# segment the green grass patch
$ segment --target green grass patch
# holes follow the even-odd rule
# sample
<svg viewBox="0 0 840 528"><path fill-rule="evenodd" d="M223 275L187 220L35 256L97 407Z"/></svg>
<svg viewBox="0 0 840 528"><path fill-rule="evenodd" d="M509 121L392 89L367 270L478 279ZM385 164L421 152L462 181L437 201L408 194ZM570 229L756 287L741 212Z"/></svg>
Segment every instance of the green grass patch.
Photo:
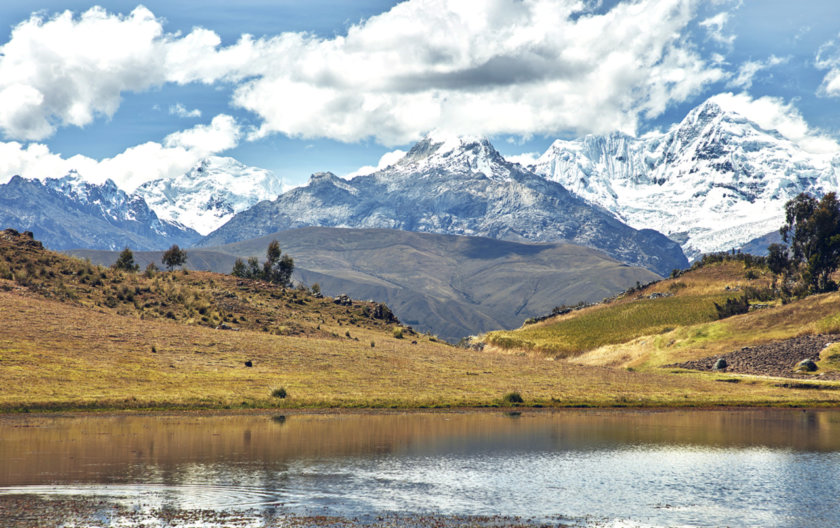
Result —
<svg viewBox="0 0 840 528"><path fill-rule="evenodd" d="M540 325L532 325L518 330L491 332L485 338L486 342L504 349L521 348L567 357L605 345L627 342L638 337L668 332L677 327L712 321L718 318L714 303L725 301L726 295L710 294L694 296L678 296L655 299L642 299L626 303L607 305L583 312L556 322ZM695 339L704 337L698 334Z"/></svg>

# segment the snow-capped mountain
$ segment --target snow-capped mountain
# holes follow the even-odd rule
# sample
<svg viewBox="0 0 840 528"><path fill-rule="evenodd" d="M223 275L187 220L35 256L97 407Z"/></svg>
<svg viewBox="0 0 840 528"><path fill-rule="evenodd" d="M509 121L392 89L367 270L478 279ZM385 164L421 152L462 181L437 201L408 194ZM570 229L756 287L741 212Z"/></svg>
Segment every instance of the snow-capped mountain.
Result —
<svg viewBox="0 0 840 528"><path fill-rule="evenodd" d="M783 206L787 201L803 191L819 195L839 188L840 158L808 153L776 131L766 130L712 98L690 112L683 121L664 134L636 138L619 133L602 136L589 136L573 141L557 140L530 168L550 180L560 183L577 196L605 208L633 227L655 229L680 242L687 256L692 259L706 252L729 250L779 228L784 222Z"/></svg>
<svg viewBox="0 0 840 528"><path fill-rule="evenodd" d="M605 211L573 196L560 185L506 161L485 138L434 136L423 139L395 164L371 174L344 180L330 173L319 173L312 176L308 184L283 194L273 201L264 201L235 216L226 224L200 241L204 247L254 238L287 229L308 226L379 228L478 236L517 241L567 241L600 249L622 261L643 266L663 274L688 264L678 245L656 231L632 229Z"/></svg>
<svg viewBox="0 0 840 528"><path fill-rule="evenodd" d="M149 250L165 248L172 244L190 245L201 236L196 232L174 223L160 220L140 196L124 193L111 179L99 185L84 181L77 173L73 172L61 178L50 178L43 180L28 180L15 175L8 183L0 185L0 225L30 231L50 249L86 248L115 250L127 247L137 250Z"/></svg>
<svg viewBox="0 0 840 528"><path fill-rule="evenodd" d="M226 157L210 157L203 160L195 167L186 173L173 178L159 179L142 184L135 192L142 197L161 219L179 223L205 235L221 226L237 213L245 210L262 200L272 200L282 193L282 185L280 179L268 170L247 166L232 158Z"/></svg>

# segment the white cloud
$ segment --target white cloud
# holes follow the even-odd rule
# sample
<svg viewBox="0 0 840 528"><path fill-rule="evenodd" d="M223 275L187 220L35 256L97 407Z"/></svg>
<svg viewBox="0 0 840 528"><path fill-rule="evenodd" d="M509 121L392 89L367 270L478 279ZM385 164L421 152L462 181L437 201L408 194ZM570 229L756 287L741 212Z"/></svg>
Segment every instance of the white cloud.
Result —
<svg viewBox="0 0 840 528"><path fill-rule="evenodd" d="M213 118L209 125L197 125L193 128L168 135L164 140L164 145L169 148L182 148L206 155L231 149L238 145L241 135L241 129L232 116L221 114Z"/></svg>
<svg viewBox="0 0 840 528"><path fill-rule="evenodd" d="M739 68L736 76L727 83L727 87L735 87L747 89L751 87L756 74L763 70L779 65L783 64L789 61L789 57L778 57L772 54L766 61L747 61L741 64Z"/></svg>
<svg viewBox="0 0 840 528"><path fill-rule="evenodd" d="M18 142L0 142L0 182L6 183L14 174L33 179L58 178L75 169L87 181L98 183L110 179L129 193L146 181L183 174L204 157L222 152L237 145L241 132L231 117L223 114L215 117L209 125L199 125L191 129L175 133L165 138L164 143L150 142L131 147L114 157L97 160L81 155L65 158L50 151L46 145L35 143L24 145Z"/></svg>
<svg viewBox="0 0 840 528"><path fill-rule="evenodd" d="M524 167L535 164L536 161L540 156L542 154L535 152L520 153L522 154L504 156L506 160L512 163L518 163Z"/></svg>
<svg viewBox="0 0 840 528"><path fill-rule="evenodd" d="M196 81L207 82L218 79L208 61L219 60L219 67L226 68L231 64L223 62L231 53L217 52L218 38L214 33L199 28L184 37L165 33L161 22L145 7L140 6L127 15L110 14L100 7L93 7L76 18L69 10L48 19L38 13L14 27L9 40L0 48L0 130L9 139L40 140L52 135L58 126L86 126L98 116L112 116L120 106L122 92L141 91L169 82L184 83Z"/></svg>
<svg viewBox="0 0 840 528"><path fill-rule="evenodd" d="M350 179L357 176L367 175L386 168L394 164L404 157L406 153L406 151L398 149L386 153L382 155L377 165L378 166L364 166L344 176L345 179Z"/></svg>
<svg viewBox="0 0 840 528"><path fill-rule="evenodd" d="M698 24L706 30L708 38L720 44L727 46L731 46L734 42L736 37L732 34L725 34L724 29L729 20L730 14L727 12L721 12L714 16L706 19L705 19Z"/></svg>
<svg viewBox="0 0 840 528"><path fill-rule="evenodd" d="M236 88L234 103L259 115L264 121L255 138L277 132L299 137L325 137L352 142L371 136L385 144L406 143L433 129L466 134L549 134L561 131L600 132L616 129L634 133L639 116L656 117L674 102L683 101L724 76L723 71L706 63L680 35L695 15L694 2L687 0L644 0L619 4L604 14L587 13L583 1L535 1L495 0L486 2L410 0L350 28L346 36L323 40L309 35L286 35L253 43L263 51L259 56L274 66Z"/></svg>
<svg viewBox="0 0 840 528"><path fill-rule="evenodd" d="M178 103L169 107L169 114L172 115L183 118L197 118L201 117L202 113L198 108L190 110L186 108L182 103Z"/></svg>
<svg viewBox="0 0 840 528"><path fill-rule="evenodd" d="M805 151L817 154L835 154L840 152L840 144L834 139L810 127L793 103L786 103L780 98L766 96L754 99L746 93L735 94L729 93L721 93L709 99L723 108L738 113L767 130L775 130L796 144Z"/></svg>
<svg viewBox="0 0 840 528"><path fill-rule="evenodd" d="M825 76L818 91L819 95L829 96L833 97L840 96L840 42L836 41L828 41L820 47L817 54L815 64L820 69L829 70Z"/></svg>
<svg viewBox="0 0 840 528"><path fill-rule="evenodd" d="M433 129L476 135L594 133L617 129L634 133L640 116L657 117L673 103L684 101L726 75L717 65L707 63L682 33L696 16L697 0L641 0L621 3L604 13L592 13L584 0L409 0L349 28L347 34L326 39L306 33L286 33L258 40L246 35L234 44L223 48L218 34L198 27L185 36L165 33L161 22L146 8L138 7L128 15L114 15L96 7L75 18L69 12L47 19L37 15L16 26L0 54L0 129L8 138L36 140L50 136L58 126L85 126L97 116L112 116L119 106L121 92L144 90L167 83L235 83L233 103L256 114L263 122L252 138L278 133L307 138L323 137L352 142L371 137L384 144L404 144Z"/></svg>

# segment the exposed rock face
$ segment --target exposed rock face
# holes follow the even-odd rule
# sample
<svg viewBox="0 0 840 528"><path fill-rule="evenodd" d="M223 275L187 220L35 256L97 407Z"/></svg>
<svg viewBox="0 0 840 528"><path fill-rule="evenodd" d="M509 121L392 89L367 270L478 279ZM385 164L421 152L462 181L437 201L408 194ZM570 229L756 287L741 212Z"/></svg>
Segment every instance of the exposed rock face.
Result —
<svg viewBox="0 0 840 528"><path fill-rule="evenodd" d="M683 121L666 133L636 138L616 132L605 136L589 136L573 141L556 141L530 168L549 179L560 183L577 196L608 210L633 227L654 229L680 242L687 256L692 259L703 253L737 248L756 238L778 230L784 222L783 205L802 191L818 195L840 188L840 157L806 152L776 131L766 130L726 106L725 98L713 97L689 113Z"/></svg>
<svg viewBox="0 0 840 528"><path fill-rule="evenodd" d="M278 231L307 226L386 228L435 233L480 236L513 241L567 241L599 249L624 262L645 267L663 275L688 264L678 244L657 232L630 228L609 213L572 195L561 185L505 160L486 139L431 136L416 144L406 156L393 165L372 174L344 180L330 173L315 173L307 186L292 190L269 202L261 202L238 215L199 243L204 247L254 238Z"/></svg>
<svg viewBox="0 0 840 528"><path fill-rule="evenodd" d="M117 250L127 247L137 250L151 250L164 248L174 243L186 246L193 244L200 236L197 232L174 223L160 220L140 196L124 193L110 179L100 185L85 182L74 172L60 179L28 180L16 175L7 183L0 186L0 225L22 230L29 230L50 249L84 248Z"/></svg>

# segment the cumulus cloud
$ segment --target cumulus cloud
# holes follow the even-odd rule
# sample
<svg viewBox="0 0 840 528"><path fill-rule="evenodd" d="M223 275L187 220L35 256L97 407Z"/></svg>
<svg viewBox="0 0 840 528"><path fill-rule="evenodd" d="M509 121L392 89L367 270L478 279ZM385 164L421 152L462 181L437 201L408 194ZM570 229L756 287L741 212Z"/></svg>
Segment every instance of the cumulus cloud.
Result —
<svg viewBox="0 0 840 528"><path fill-rule="evenodd" d="M818 93L820 95L836 97L840 95L840 42L834 40L826 43L821 46L818 51L815 63L818 68L828 70L819 88Z"/></svg>
<svg viewBox="0 0 840 528"><path fill-rule="evenodd" d="M382 155L377 165L375 166L364 166L344 176L345 179L350 179L354 177L370 174L386 168L394 164L404 157L407 152L403 150L397 149Z"/></svg>
<svg viewBox="0 0 840 528"><path fill-rule="evenodd" d="M232 149L238 145L241 135L240 127L232 116L221 114L213 118L209 125L197 125L193 128L168 135L164 140L164 145L169 148L181 148L205 155Z"/></svg>
<svg viewBox="0 0 840 528"><path fill-rule="evenodd" d="M182 103L178 103L169 107L169 114L172 115L183 118L197 118L201 117L202 113L198 108L190 110L186 108Z"/></svg>
<svg viewBox="0 0 840 528"><path fill-rule="evenodd" d="M834 139L810 127L798 109L791 103L787 103L781 98L767 96L754 98L745 93L736 94L728 93L721 93L709 99L725 109L736 112L767 130L775 130L796 144L805 151L817 154L835 154L840 152L840 144Z"/></svg>
<svg viewBox="0 0 840 528"><path fill-rule="evenodd" d="M722 70L705 62L680 34L695 15L694 2L686 0L643 0L620 4L601 14L587 11L587 4L580 1L534 1L495 0L485 2L410 0L350 28L345 36L327 40L305 35L287 35L253 43L264 50L262 57L277 66L241 84L235 92L234 103L260 116L264 120L255 137L279 132L292 136L313 137L324 136L343 141L354 141L372 136L384 144L406 143L433 129L466 134L534 134L570 131L585 133L618 129L635 133L639 116L656 117L674 102L683 101L725 75Z"/></svg>
<svg viewBox="0 0 840 528"><path fill-rule="evenodd" d="M127 149L114 157L97 160L81 155L65 158L51 151L46 145L38 143L23 144L19 142L0 142L0 182L5 183L15 174L32 179L59 178L75 169L85 180L100 184L109 178L129 193L144 182L160 178L173 177L184 173L205 157L235 147L241 134L239 128L230 116L219 115L208 125L199 125L191 129L168 135L163 144L156 142L147 142Z"/></svg>
<svg viewBox="0 0 840 528"><path fill-rule="evenodd" d="M8 42L0 46L0 130L8 139L41 140L51 135L60 126L86 126L98 116L112 116L120 106L122 92L141 91L166 83L211 82L220 78L215 69L230 67L225 61L231 54L215 50L220 42L215 34L199 28L182 37L164 32L162 24L149 10L140 6L127 15L112 14L100 7L95 7L76 17L69 10L50 18L36 14L14 27ZM207 62L207 57L219 59L219 65L213 68Z"/></svg>
<svg viewBox="0 0 840 528"><path fill-rule="evenodd" d="M596 133L616 129L634 133L639 119L659 116L672 104L684 101L726 75L719 66L705 61L683 34L696 15L697 0L639 0L621 3L602 13L589 10L592 3L580 0L409 0L349 28L347 34L325 39L306 33L287 33L256 39L246 35L226 48L215 32L198 27L185 35L165 33L161 22L146 8L138 7L128 15L114 15L96 7L75 18L69 11L48 19L38 14L16 26L0 53L0 128L8 139L45 139L59 126L85 126L98 115L112 116L123 92L144 90L167 83L232 83L235 87L232 103L259 116L261 123L250 139L277 133L306 138L324 137L351 142L371 137L384 144L404 144L434 129L466 134L551 134L559 132Z"/></svg>
<svg viewBox="0 0 840 528"><path fill-rule="evenodd" d="M759 72L788 62L789 57L778 57L772 54L766 61L747 61L741 64L735 77L730 80L727 84L728 87L734 87L748 89L752 86L755 77Z"/></svg>

